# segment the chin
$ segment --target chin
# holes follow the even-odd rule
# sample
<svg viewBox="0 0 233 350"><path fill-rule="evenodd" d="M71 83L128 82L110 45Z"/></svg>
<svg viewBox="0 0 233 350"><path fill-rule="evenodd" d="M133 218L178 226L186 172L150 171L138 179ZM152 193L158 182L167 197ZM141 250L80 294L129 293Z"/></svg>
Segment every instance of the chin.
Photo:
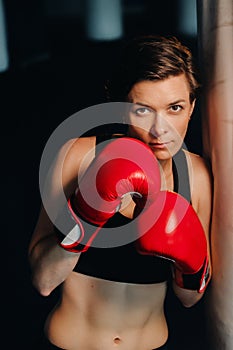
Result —
<svg viewBox="0 0 233 350"><path fill-rule="evenodd" d="M159 161L163 161L171 159L173 155L168 151L156 151L152 150L152 151L154 155Z"/></svg>

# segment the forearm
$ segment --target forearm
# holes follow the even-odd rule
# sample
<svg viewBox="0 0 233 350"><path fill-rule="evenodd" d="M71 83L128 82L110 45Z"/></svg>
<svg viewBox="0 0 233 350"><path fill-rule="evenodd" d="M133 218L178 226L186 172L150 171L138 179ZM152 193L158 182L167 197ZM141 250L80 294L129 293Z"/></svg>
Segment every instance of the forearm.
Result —
<svg viewBox="0 0 233 350"><path fill-rule="evenodd" d="M190 307L197 303L203 296L210 280L211 279L212 271L212 270L210 262L210 256L209 259L208 271L206 274L207 277L208 275L208 280L204 289L200 292L197 287L197 290L188 289L188 287L184 288L178 285L176 281L175 275L173 272L173 288L174 292L181 302L185 307Z"/></svg>
<svg viewBox="0 0 233 350"><path fill-rule="evenodd" d="M32 275L32 282L34 286L39 292L42 296L47 296L59 285L64 281L71 272L76 264L79 258L80 254L76 253L69 252L63 249L57 244L56 240L53 235L49 235L42 240L37 243L30 252L29 257L29 262L31 267Z"/></svg>
<svg viewBox="0 0 233 350"><path fill-rule="evenodd" d="M194 305L202 298L203 294L204 293L198 293L198 292L194 290L190 290L179 287L176 283L174 279L173 282L173 289L175 294L178 298L182 304L184 306L188 308L193 306Z"/></svg>
<svg viewBox="0 0 233 350"><path fill-rule="evenodd" d="M197 303L203 296L210 280L212 275L211 270L210 258L207 257L207 262L204 269L203 268L202 274L196 275L198 274L190 275L188 280L184 281L184 285L183 286L178 277L177 279L177 274L175 273L175 269L173 269L173 288L174 292L181 302L185 307L190 307ZM183 276L181 275L179 274L179 277Z"/></svg>

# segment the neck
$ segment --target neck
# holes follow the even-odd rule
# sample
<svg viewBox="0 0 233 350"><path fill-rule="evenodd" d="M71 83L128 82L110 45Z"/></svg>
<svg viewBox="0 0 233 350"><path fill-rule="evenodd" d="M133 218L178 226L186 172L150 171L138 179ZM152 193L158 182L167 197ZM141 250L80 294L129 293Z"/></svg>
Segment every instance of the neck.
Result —
<svg viewBox="0 0 233 350"><path fill-rule="evenodd" d="M165 160L159 160L161 175L161 190L173 190L174 183L173 182L172 162L172 158Z"/></svg>

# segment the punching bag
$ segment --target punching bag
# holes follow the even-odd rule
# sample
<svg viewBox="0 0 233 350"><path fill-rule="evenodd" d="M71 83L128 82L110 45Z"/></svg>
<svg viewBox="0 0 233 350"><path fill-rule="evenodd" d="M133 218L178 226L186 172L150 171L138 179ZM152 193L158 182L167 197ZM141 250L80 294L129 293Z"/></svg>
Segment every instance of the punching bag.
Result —
<svg viewBox="0 0 233 350"><path fill-rule="evenodd" d="M233 0L197 0L198 41L201 73L203 73L202 115L203 125L203 141L204 153L209 159L212 167L213 177L213 207L211 237L211 246L213 273L210 287L206 295L207 315L207 323L209 331L209 339L212 350L233 350L233 344Z"/></svg>

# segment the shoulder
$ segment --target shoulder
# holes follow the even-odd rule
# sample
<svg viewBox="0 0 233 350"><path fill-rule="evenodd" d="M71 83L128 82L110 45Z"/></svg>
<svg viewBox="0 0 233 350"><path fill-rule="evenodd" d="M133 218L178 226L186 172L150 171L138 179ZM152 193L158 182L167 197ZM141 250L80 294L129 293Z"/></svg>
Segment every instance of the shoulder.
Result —
<svg viewBox="0 0 233 350"><path fill-rule="evenodd" d="M92 136L82 137L75 139L71 140L64 145L63 149L61 149L59 159L60 157L58 169L61 174L62 172L62 182L65 193L69 196L73 192L77 186L79 181L83 176L85 172L95 157L96 155L96 149L97 143L113 139L113 138L123 136L118 134L110 134L108 135L100 135L104 137Z"/></svg>
<svg viewBox="0 0 233 350"><path fill-rule="evenodd" d="M95 148L96 141L96 137L95 136L91 136L89 137L82 137L70 140L63 146L66 150L66 157L78 156L77 155L77 154L81 154L79 155L86 154L91 149Z"/></svg>
<svg viewBox="0 0 233 350"><path fill-rule="evenodd" d="M40 212L30 245L30 251L41 238L52 234L53 230L53 223L57 215L61 209L61 205L64 201L64 196L69 197L73 192L77 186L78 182L79 172L83 171L84 172L88 165L94 157L95 151L95 143L96 139L93 135L92 137L83 137L69 140L58 150L55 158L46 176L47 176L44 182L42 204ZM86 166L84 164L86 158Z"/></svg>
<svg viewBox="0 0 233 350"><path fill-rule="evenodd" d="M196 154L185 150L184 152L186 156L187 161L189 170L195 178L193 179L196 181L201 181L201 180L209 182L211 178L210 168L208 163L207 160L199 155Z"/></svg>
<svg viewBox="0 0 233 350"><path fill-rule="evenodd" d="M62 182L65 192L68 195L74 190L77 185L78 178L82 176L89 165L93 159L95 155L96 138L94 135L89 137L82 137L75 139L69 140L60 150L57 159L57 169L56 173L60 173L62 177Z"/></svg>
<svg viewBox="0 0 233 350"><path fill-rule="evenodd" d="M206 159L198 155L188 151L184 151L186 156L189 172L191 192L193 206L197 209L200 207L200 203L203 203L204 201L209 202L211 201L212 191L212 176L210 167Z"/></svg>
<svg viewBox="0 0 233 350"><path fill-rule="evenodd" d="M95 137L89 137L87 138L71 139L64 144L57 150L54 158L50 165L48 170L45 174L45 178L41 182L41 191L43 194L43 203L47 208L56 206L54 203L60 203L60 201L64 196L69 197L75 190L77 188L80 177L95 156Z"/></svg>

